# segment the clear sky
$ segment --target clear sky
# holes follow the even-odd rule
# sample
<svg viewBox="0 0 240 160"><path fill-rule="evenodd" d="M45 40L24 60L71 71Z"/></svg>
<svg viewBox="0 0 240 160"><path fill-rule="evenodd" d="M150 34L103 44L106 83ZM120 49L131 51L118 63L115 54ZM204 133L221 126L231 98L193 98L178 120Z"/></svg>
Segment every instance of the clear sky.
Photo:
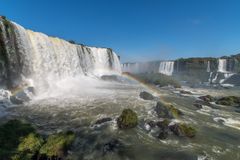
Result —
<svg viewBox="0 0 240 160"><path fill-rule="evenodd" d="M174 59L182 57L191 57L220 56L240 53L240 0L37 0L0 0L0 14L5 15L10 19L20 24L26 28L46 33L46 34L59 37L92 46L100 46L112 48L121 56L122 62L131 61L139 61L163 59Z"/></svg>

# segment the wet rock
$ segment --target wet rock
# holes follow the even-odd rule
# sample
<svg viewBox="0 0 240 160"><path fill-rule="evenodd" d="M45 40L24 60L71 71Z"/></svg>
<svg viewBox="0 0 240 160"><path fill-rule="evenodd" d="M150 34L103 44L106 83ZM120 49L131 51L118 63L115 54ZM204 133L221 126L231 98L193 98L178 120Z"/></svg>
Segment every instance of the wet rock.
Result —
<svg viewBox="0 0 240 160"><path fill-rule="evenodd" d="M22 103L27 102L31 100L33 95L35 94L34 88L32 87L28 87L17 91L11 96L10 97L10 101L14 104L24 104Z"/></svg>
<svg viewBox="0 0 240 160"><path fill-rule="evenodd" d="M146 123L152 128L153 128L157 125L156 124L154 121L150 121Z"/></svg>
<svg viewBox="0 0 240 160"><path fill-rule="evenodd" d="M169 120L165 119L162 121L160 121L156 122L156 125L162 130L167 131L168 130L168 126L170 122Z"/></svg>
<svg viewBox="0 0 240 160"><path fill-rule="evenodd" d="M215 101L215 98L210 95L205 95L207 96L203 96L197 97L200 99L206 102L211 102Z"/></svg>
<svg viewBox="0 0 240 160"><path fill-rule="evenodd" d="M112 121L112 118L110 117L104 117L106 118L102 118L96 121L95 124L97 125L111 121Z"/></svg>
<svg viewBox="0 0 240 160"><path fill-rule="evenodd" d="M180 110L176 109L173 105L166 104L162 102L158 101L156 106L155 109L156 112L159 118L177 118L181 115L183 115L183 114Z"/></svg>
<svg viewBox="0 0 240 160"><path fill-rule="evenodd" d="M201 100L197 100L194 102L194 106L199 107L200 110L202 107L203 106L208 106L214 109L219 109L219 106L212 104L209 102L208 102ZM201 107L201 108L200 109L200 107Z"/></svg>
<svg viewBox="0 0 240 160"><path fill-rule="evenodd" d="M162 130L161 130L158 136L158 138L162 140L167 138L168 136L168 131Z"/></svg>
<svg viewBox="0 0 240 160"><path fill-rule="evenodd" d="M183 94L187 94L192 95L192 93L190 91L180 90L180 93Z"/></svg>
<svg viewBox="0 0 240 160"><path fill-rule="evenodd" d="M239 106L240 104L240 97L232 96L226 96L228 97L224 97L217 100L216 103L217 104L229 106Z"/></svg>
<svg viewBox="0 0 240 160"><path fill-rule="evenodd" d="M198 103L195 102L193 105L197 108L200 109L202 109L202 105Z"/></svg>
<svg viewBox="0 0 240 160"><path fill-rule="evenodd" d="M182 137L187 137L191 138L195 137L196 133L196 130L192 127L187 125L187 124L181 123L183 124L176 124L169 126L169 129L176 135Z"/></svg>
<svg viewBox="0 0 240 160"><path fill-rule="evenodd" d="M145 91L144 91L142 92L141 92L139 96L141 96L139 97L145 100L154 100L155 98L153 95Z"/></svg>
<svg viewBox="0 0 240 160"><path fill-rule="evenodd" d="M105 144L104 143L103 149L103 153L104 155L108 153L109 152L116 152L122 145L119 140L115 139L113 139L111 140Z"/></svg>
<svg viewBox="0 0 240 160"><path fill-rule="evenodd" d="M123 113L118 117L117 122L118 127L121 129L128 129L136 127L138 123L138 118L136 113L130 109L125 109L121 112Z"/></svg>

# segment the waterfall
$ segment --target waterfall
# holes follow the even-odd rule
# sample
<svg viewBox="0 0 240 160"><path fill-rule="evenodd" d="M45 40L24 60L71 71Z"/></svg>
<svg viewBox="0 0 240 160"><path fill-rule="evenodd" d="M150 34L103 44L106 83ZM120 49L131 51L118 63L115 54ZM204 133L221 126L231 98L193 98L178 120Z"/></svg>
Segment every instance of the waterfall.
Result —
<svg viewBox="0 0 240 160"><path fill-rule="evenodd" d="M224 72L222 73L227 72L227 60L225 59L218 59L218 72Z"/></svg>
<svg viewBox="0 0 240 160"><path fill-rule="evenodd" d="M160 73L165 74L166 75L170 75L168 76L172 75L172 74L174 70L174 62L172 61L162 61L161 63L160 61L159 72Z"/></svg>
<svg viewBox="0 0 240 160"><path fill-rule="evenodd" d="M210 66L210 61L208 61L207 64L207 72L210 72L211 71Z"/></svg>
<svg viewBox="0 0 240 160"><path fill-rule="evenodd" d="M106 48L102 48L90 47L82 45L72 44L67 41L57 38L48 36L42 33L30 31L25 29L21 26L13 22L8 21L12 30L11 32L7 32L8 37L4 36L5 34L0 35L0 39L4 39L6 52L7 61L6 66L9 70L13 71L17 69L16 73L20 74L21 82L25 79L31 79L35 85L49 85L50 83L65 79L69 77L86 76L93 76L97 77L106 74L121 74L121 68L118 56L110 49ZM2 32L6 27L2 21L7 21L0 19L0 28ZM14 81L13 78L14 73L9 72L7 80ZM10 54L8 50L9 45L14 52ZM9 39L14 36L14 39Z"/></svg>
<svg viewBox="0 0 240 160"><path fill-rule="evenodd" d="M136 73L134 74L141 73L158 73L159 66L159 62L155 62L151 61L153 62L142 62L130 63L126 63L122 64L122 71L125 72Z"/></svg>

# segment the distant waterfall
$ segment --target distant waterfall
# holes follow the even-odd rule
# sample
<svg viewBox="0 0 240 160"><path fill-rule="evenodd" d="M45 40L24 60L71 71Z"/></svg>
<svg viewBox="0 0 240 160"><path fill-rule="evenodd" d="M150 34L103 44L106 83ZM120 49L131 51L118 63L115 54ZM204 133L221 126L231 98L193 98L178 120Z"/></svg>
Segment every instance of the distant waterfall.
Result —
<svg viewBox="0 0 240 160"><path fill-rule="evenodd" d="M224 72L222 73L227 72L227 60L225 59L218 59L218 72Z"/></svg>
<svg viewBox="0 0 240 160"><path fill-rule="evenodd" d="M16 86L17 83L15 78L18 73L21 80L27 79L31 79L38 85L43 82L50 83L70 77L83 76L100 76L104 74L121 74L121 68L118 56L110 49L106 48L102 48L90 47L82 45L72 44L67 41L57 38L48 36L42 33L30 31L15 23L0 19L0 29L1 33L0 38L4 43L6 61L5 66L6 70L8 70L5 80L12 83L10 86ZM10 27L11 32L5 28ZM7 27L5 26L6 22L9 23ZM1 22L5 21L5 23Z"/></svg>
<svg viewBox="0 0 240 160"><path fill-rule="evenodd" d="M207 72L210 72L211 70L210 65L210 61L208 61L207 64Z"/></svg>
<svg viewBox="0 0 240 160"><path fill-rule="evenodd" d="M135 74L140 73L158 73L159 67L159 62L151 61L153 62L142 62L130 63L126 63L122 64L122 71L124 72L137 73Z"/></svg>
<svg viewBox="0 0 240 160"><path fill-rule="evenodd" d="M162 61L161 63L160 61L159 72L160 73L171 76L174 70L174 62L172 61Z"/></svg>

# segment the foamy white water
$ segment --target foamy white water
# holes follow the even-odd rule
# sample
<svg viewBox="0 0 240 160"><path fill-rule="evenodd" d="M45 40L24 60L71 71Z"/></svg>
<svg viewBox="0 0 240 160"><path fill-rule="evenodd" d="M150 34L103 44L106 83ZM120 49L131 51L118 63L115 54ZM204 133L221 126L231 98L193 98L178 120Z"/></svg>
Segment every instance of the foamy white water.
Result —
<svg viewBox="0 0 240 160"><path fill-rule="evenodd" d="M172 74L174 70L174 62L172 61L162 61L161 63L160 61L159 72L160 73L165 74L166 75L170 75L168 76L172 75Z"/></svg>
<svg viewBox="0 0 240 160"><path fill-rule="evenodd" d="M21 26L13 22L12 22L14 30L16 37L17 52L16 52L20 65L21 79L31 79L33 83L38 90L43 90L56 83L56 82L75 77L87 76L94 77L98 77L102 75L111 74L121 74L121 69L120 62L118 56L111 49L105 48L88 47L83 45L72 44L67 41L60 39L61 38L50 37L42 33L30 31L25 29ZM1 23L1 28L4 28L3 24Z"/></svg>

